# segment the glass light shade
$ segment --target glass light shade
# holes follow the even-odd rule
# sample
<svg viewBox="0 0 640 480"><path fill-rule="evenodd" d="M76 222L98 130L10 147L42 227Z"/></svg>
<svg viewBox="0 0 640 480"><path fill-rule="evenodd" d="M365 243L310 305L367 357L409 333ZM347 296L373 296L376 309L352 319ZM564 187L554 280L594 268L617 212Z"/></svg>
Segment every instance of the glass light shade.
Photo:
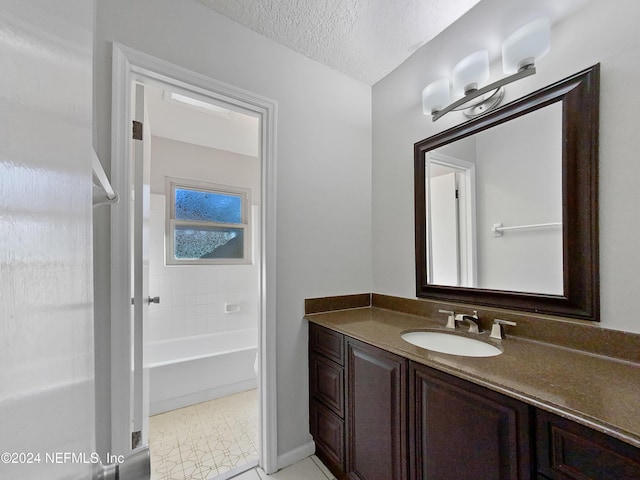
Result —
<svg viewBox="0 0 640 480"><path fill-rule="evenodd" d="M535 63L535 61L544 56L550 49L550 21L546 18L541 18L525 25L516 31L505 40L502 45L502 49L503 69L506 74L516 73L524 66Z"/></svg>
<svg viewBox="0 0 640 480"><path fill-rule="evenodd" d="M450 100L450 84L447 78L441 79L431 83L423 89L422 94L423 113L426 115L431 115L433 111L441 110L449 104Z"/></svg>
<svg viewBox="0 0 640 480"><path fill-rule="evenodd" d="M469 89L478 89L486 83L489 78L489 58L487 50L483 50L472 53L458 62L452 70L453 92L456 95L464 95Z"/></svg>

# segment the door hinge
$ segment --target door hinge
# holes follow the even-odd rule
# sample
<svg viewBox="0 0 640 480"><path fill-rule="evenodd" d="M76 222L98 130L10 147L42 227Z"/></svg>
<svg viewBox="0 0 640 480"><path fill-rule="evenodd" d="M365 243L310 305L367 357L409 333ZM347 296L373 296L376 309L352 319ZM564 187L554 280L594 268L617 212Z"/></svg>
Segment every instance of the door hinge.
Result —
<svg viewBox="0 0 640 480"><path fill-rule="evenodd" d="M142 441L141 431L135 431L133 432L132 433L132 449L135 449L141 445Z"/></svg>
<svg viewBox="0 0 640 480"><path fill-rule="evenodd" d="M133 123L132 132L132 138L135 140L142 140L143 138L143 126L142 122L136 121L135 120L131 123Z"/></svg>
<svg viewBox="0 0 640 480"><path fill-rule="evenodd" d="M455 191L455 198L458 199L459 197L459 191L457 188Z"/></svg>

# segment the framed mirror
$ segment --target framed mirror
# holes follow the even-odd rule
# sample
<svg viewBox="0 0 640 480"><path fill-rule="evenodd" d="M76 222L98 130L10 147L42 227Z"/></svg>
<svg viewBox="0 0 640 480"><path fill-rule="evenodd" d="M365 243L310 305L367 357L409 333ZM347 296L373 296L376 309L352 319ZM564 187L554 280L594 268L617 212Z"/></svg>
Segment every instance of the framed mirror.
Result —
<svg viewBox="0 0 640 480"><path fill-rule="evenodd" d="M415 188L416 282L417 297L514 309L594 321L599 321L598 177L599 91L599 64L503 106L491 112L416 143L414 147Z"/></svg>

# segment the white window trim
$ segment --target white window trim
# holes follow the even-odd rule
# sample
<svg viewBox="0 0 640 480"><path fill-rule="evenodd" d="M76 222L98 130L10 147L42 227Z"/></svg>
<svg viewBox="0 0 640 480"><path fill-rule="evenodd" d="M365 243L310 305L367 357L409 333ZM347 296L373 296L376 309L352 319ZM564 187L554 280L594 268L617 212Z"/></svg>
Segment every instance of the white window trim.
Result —
<svg viewBox="0 0 640 480"><path fill-rule="evenodd" d="M252 264L253 257L252 250L251 207L252 192L250 188L225 185L202 181L170 177L165 177L165 195L166 199L165 218L165 259L166 265L243 265ZM244 257L225 259L218 258L204 259L175 259L174 254L174 232L175 226L187 225L211 227L229 227L243 229L243 249ZM175 219L175 187L224 194L238 195L242 197L242 222L236 224L208 222L201 222Z"/></svg>

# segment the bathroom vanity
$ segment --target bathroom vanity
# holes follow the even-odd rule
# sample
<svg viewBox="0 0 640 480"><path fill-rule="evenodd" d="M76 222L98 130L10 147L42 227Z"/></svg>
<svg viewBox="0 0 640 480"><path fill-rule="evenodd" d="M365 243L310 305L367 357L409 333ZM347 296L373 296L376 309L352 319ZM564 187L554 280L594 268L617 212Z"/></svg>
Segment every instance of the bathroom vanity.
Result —
<svg viewBox="0 0 640 480"><path fill-rule="evenodd" d="M534 479L609 480L640 480L640 335L600 328L598 202L600 67L595 65L483 115L415 143L414 148L416 298L408 299L372 294L306 300L305 311L309 327L310 429L316 443L317 454L341 480L523 480ZM495 356L472 356L470 346Z"/></svg>
<svg viewBox="0 0 640 480"><path fill-rule="evenodd" d="M496 357L476 358L438 353L402 341L401 334L406 331L443 328L447 318L437 312L441 305L421 300L411 300L372 294L368 305L365 296L349 296L344 304L339 297L306 303L309 329L310 426L316 445L316 453L339 479L378 480L431 479L442 480L573 479L614 480L640 479L640 365L631 358L615 358L576 349L516 335L517 327L510 327L513 335L493 341L503 352ZM627 352L621 343L636 342L629 351L637 348L638 336L612 333L606 348ZM587 347L589 334L601 335L601 328L568 323L561 328L575 328L573 337L581 337ZM525 315L500 313L523 324L523 332L528 336ZM483 311L478 313L485 332L493 312ZM488 332L477 337L488 342Z"/></svg>

